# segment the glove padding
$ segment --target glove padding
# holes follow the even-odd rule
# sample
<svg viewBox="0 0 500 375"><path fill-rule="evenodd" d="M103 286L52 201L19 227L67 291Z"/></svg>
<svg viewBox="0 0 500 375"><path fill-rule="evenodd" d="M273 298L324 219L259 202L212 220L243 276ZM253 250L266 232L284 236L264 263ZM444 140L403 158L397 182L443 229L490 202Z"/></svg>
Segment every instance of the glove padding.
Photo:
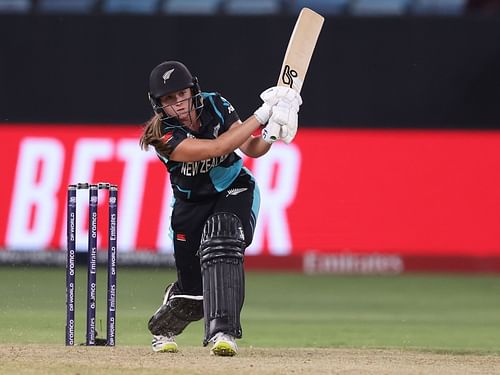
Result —
<svg viewBox="0 0 500 375"><path fill-rule="evenodd" d="M269 88L262 92L260 96L264 103L266 103L272 106L278 103L278 101L283 101L287 103L296 103L297 108L302 104L302 100L299 93L297 91L286 86L275 86L270 88Z"/></svg>
<svg viewBox="0 0 500 375"><path fill-rule="evenodd" d="M269 104L264 102L254 113L254 115L259 123L263 125L267 124L271 115L271 108L273 108Z"/></svg>
<svg viewBox="0 0 500 375"><path fill-rule="evenodd" d="M290 105L297 108L297 113L302 101L300 95L297 91L285 86L274 86L263 91L260 96L264 104L253 113L259 122L264 125L269 121L272 111L272 107L281 101Z"/></svg>
<svg viewBox="0 0 500 375"><path fill-rule="evenodd" d="M282 131L282 126L275 122L269 122L266 126L262 131L262 139L266 142L270 144L271 144L275 142L280 139L281 139Z"/></svg>
<svg viewBox="0 0 500 375"><path fill-rule="evenodd" d="M287 102L284 100L280 100L276 105L272 107L272 114L269 120L268 126L273 129L277 128L276 127L275 123L281 127L280 132L280 137L286 144L290 144L295 137L297 132L298 126L298 120L299 102L295 101Z"/></svg>

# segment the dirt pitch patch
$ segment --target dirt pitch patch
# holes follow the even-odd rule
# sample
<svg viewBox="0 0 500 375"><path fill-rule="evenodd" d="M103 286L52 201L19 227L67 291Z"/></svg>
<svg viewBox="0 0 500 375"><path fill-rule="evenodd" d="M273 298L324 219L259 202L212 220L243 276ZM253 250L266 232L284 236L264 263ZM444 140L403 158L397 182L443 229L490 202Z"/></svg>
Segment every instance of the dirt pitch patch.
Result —
<svg viewBox="0 0 500 375"><path fill-rule="evenodd" d="M52 345L14 345L2 344L0 348L0 374L121 374L209 374L213 373L234 374L426 374L500 374L500 355L447 354L427 353L406 350L338 349L288 349L241 348L238 356L233 358L225 358L210 356L208 348L186 347L176 354L160 353L153 353L147 347L125 347L119 346L114 348L96 347L68 347Z"/></svg>

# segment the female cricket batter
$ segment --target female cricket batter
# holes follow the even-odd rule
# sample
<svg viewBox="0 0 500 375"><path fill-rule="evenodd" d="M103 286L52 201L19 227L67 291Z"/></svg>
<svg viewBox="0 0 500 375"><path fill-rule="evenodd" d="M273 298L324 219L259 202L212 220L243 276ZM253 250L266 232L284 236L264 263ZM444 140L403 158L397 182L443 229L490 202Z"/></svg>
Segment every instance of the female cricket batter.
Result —
<svg viewBox="0 0 500 375"><path fill-rule="evenodd" d="M148 327L153 335L152 347L154 352L176 352L178 348L175 339L190 322L204 318L205 326L204 346L212 342L212 354L230 356L237 354L236 338L242 338L240 315L244 300L244 276L243 261L245 249L252 241L259 208L259 191L253 176L243 165L242 160L235 152L237 148L250 157L259 158L270 149L272 143L297 126L297 115L301 101L300 95L287 87L273 87L260 94L264 104L242 123L233 106L218 93L201 92L197 80L181 62L168 61L160 64L151 71L149 83L149 98L155 114L146 125L140 140L141 149L147 149L151 144L169 172L174 199L171 221L177 277L177 281L167 286L162 304L150 319ZM254 136L255 131L267 124L260 135Z"/></svg>

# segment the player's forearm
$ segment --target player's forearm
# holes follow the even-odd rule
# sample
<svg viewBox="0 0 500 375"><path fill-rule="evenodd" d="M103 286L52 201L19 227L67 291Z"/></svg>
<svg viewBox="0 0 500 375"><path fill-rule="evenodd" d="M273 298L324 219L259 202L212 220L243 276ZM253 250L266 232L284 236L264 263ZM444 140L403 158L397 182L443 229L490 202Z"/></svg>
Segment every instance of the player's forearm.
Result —
<svg viewBox="0 0 500 375"><path fill-rule="evenodd" d="M223 155L227 154L235 150L240 147L243 143L247 141L256 130L260 128L261 125L254 116L250 116L249 118L242 123L233 125L229 130L213 141L217 144L214 147L214 148L218 154Z"/></svg>
<svg viewBox="0 0 500 375"><path fill-rule="evenodd" d="M241 151L246 155L250 157L255 158L259 157L267 153L272 145L264 141L261 135L257 136L251 136L245 144L240 147Z"/></svg>
<svg viewBox="0 0 500 375"><path fill-rule="evenodd" d="M261 126L254 116L252 116L243 123L238 122L232 125L230 129L215 139L200 139L188 138L184 140L173 150L169 156L166 155L169 159L181 162L192 162L226 155L234 151L241 146L244 142L248 140L253 132Z"/></svg>

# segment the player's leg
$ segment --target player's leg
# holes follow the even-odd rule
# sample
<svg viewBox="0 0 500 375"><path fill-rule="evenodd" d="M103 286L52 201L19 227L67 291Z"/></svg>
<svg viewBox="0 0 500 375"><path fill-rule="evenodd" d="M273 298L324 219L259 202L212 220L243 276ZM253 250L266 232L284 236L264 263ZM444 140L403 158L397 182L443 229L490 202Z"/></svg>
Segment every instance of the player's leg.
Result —
<svg viewBox="0 0 500 375"><path fill-rule="evenodd" d="M148 323L148 327L153 336L152 345L153 351L160 352L177 352L178 348L174 338L182 332L190 322L199 320L203 318L203 300L202 296L190 295L183 294L179 289L177 283L172 283L167 287L162 305L157 310L150 319Z"/></svg>
<svg viewBox="0 0 500 375"><path fill-rule="evenodd" d="M235 355L237 351L234 339L242 336L240 321L240 314L244 298L244 273L243 269L244 241L244 236L241 222L237 216L231 213L216 213L207 220L204 229L200 247L200 259L203 284L205 331L204 345L211 341L215 342L221 339L221 335L225 336L218 350L212 350L214 354L223 355Z"/></svg>
<svg viewBox="0 0 500 375"><path fill-rule="evenodd" d="M153 351L176 352L177 348L174 337L178 335L192 322L203 318L203 300L202 283L199 259L197 255L203 224L211 207L200 205L193 206L189 203L177 201L174 207L172 218L172 226L174 250L178 280L167 287L162 304L153 315L147 325L153 336Z"/></svg>
<svg viewBox="0 0 500 375"><path fill-rule="evenodd" d="M242 332L240 321L240 315L244 300L245 288L245 282L243 264L245 248L251 243L257 215L259 202L258 191L250 175L243 175L238 178L229 189L221 194L217 202L214 214L208 219L203 232L200 249L200 260L202 269L205 321L205 346L208 342L213 341L212 352L217 355L233 355L237 354L236 338L241 338Z"/></svg>

